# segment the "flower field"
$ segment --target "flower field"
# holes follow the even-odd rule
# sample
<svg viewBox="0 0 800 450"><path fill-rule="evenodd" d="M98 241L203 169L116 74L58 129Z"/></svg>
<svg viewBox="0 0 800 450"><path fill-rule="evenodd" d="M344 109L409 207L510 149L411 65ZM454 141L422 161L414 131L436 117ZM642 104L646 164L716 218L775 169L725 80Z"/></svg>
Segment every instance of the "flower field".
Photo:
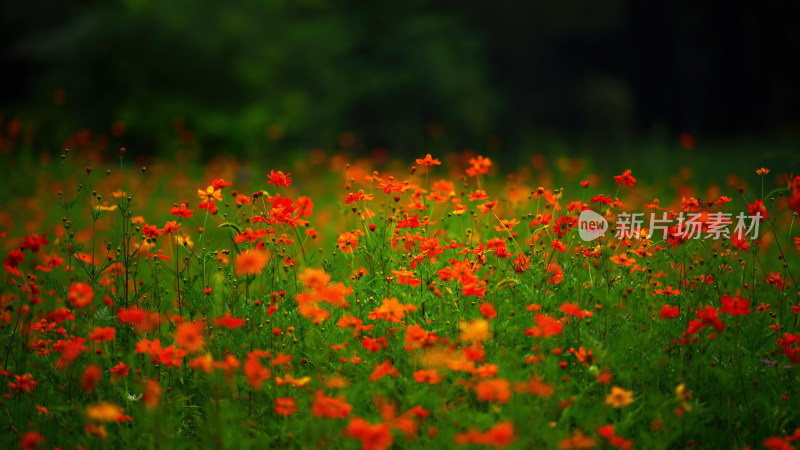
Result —
<svg viewBox="0 0 800 450"><path fill-rule="evenodd" d="M551 161L539 155L511 171L476 153L425 155L411 161L376 161L314 151L297 164L263 170L231 159L216 158L202 167L161 160L140 164L122 150L106 161L81 150L26 164L5 153L6 167L27 167L20 186L3 188L0 233L4 281L0 287L0 443L2 448L643 448L794 448L800 444L799 232L795 220L800 210L800 179L781 167L744 169L719 184L702 184L687 166L664 186L624 166L614 173L594 173L579 160ZM586 240L588 209L607 227ZM636 213L643 214L643 226L633 228Z"/></svg>

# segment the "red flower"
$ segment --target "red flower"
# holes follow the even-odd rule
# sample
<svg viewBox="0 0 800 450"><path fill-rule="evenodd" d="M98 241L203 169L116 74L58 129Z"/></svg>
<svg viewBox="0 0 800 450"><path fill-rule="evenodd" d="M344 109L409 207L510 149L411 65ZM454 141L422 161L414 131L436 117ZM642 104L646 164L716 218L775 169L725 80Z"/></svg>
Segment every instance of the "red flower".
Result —
<svg viewBox="0 0 800 450"><path fill-rule="evenodd" d="M662 308L660 312L660 317L663 319L671 319L676 318L680 316L680 311L678 306L673 306L666 303Z"/></svg>
<svg viewBox="0 0 800 450"><path fill-rule="evenodd" d="M753 203L748 205L748 214L753 217L759 214L760 216L759 222L766 220L770 215L767 209L762 200L755 200Z"/></svg>
<svg viewBox="0 0 800 450"><path fill-rule="evenodd" d="M437 165L441 165L441 162L437 159L431 158L431 154L427 154L424 159L416 159L416 163L422 165L428 166Z"/></svg>
<svg viewBox="0 0 800 450"><path fill-rule="evenodd" d="M344 431L344 434L360 441L362 445L362 450L382 450L391 447L393 442L393 437L391 429L386 423L372 424L361 418L353 418Z"/></svg>
<svg viewBox="0 0 800 450"><path fill-rule="evenodd" d="M721 313L733 315L746 315L750 314L750 305L751 301L740 296L732 297L728 293L720 299L722 306L720 310Z"/></svg>
<svg viewBox="0 0 800 450"><path fill-rule="evenodd" d="M93 331L89 333L89 340L100 343L101 342L114 340L116 331L114 327L95 327Z"/></svg>
<svg viewBox="0 0 800 450"><path fill-rule="evenodd" d="M267 184L271 184L280 187L288 187L291 183L291 179L290 174L285 174L281 171L276 172L272 169L271 172L268 176L270 179Z"/></svg>
<svg viewBox="0 0 800 450"><path fill-rule="evenodd" d="M285 416L289 416L297 412L297 404L295 399L291 397L283 397L281 398L276 398L274 402L274 406L276 414Z"/></svg>
<svg viewBox="0 0 800 450"><path fill-rule="evenodd" d="M75 282L69 287L67 297L68 301L77 308L83 308L89 305L92 301L94 297L94 292L90 285L84 282Z"/></svg>
<svg viewBox="0 0 800 450"><path fill-rule="evenodd" d="M229 311L226 311L223 315L219 317L214 319L214 323L216 326L228 328L232 330L241 327L245 325L245 320L241 318L233 317Z"/></svg>
<svg viewBox="0 0 800 450"><path fill-rule="evenodd" d="M172 215L180 217L184 219L187 219L193 216L193 210L187 209L185 204L181 203L180 207L172 207L169 212Z"/></svg>
<svg viewBox="0 0 800 450"><path fill-rule="evenodd" d="M122 362L121 361L118 365L110 369L112 375L109 381L114 382L128 376L130 367Z"/></svg>
<svg viewBox="0 0 800 450"><path fill-rule="evenodd" d="M160 235L162 234L162 231L157 228L157 226L153 225L145 225L142 230L143 236L148 239L155 239Z"/></svg>
<svg viewBox="0 0 800 450"><path fill-rule="evenodd" d="M327 396L320 390L317 392L312 404L312 413L315 417L322 418L336 419L337 418L345 418L349 416L353 406L347 403L344 396L340 396L336 398Z"/></svg>
<svg viewBox="0 0 800 450"><path fill-rule="evenodd" d="M637 181L631 174L631 170L626 170L620 175L614 177L617 184L623 184L630 187L634 186L635 182Z"/></svg>

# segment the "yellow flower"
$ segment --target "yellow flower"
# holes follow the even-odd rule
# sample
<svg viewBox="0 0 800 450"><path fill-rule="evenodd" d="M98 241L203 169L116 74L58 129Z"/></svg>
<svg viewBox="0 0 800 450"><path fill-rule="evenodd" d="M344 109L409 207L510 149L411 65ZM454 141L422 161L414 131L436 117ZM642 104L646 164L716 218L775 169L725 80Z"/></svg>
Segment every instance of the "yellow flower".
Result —
<svg viewBox="0 0 800 450"><path fill-rule="evenodd" d="M198 189L198 196L202 201L206 202L210 200L218 201L222 200L221 190L215 190L214 186L212 184L205 189L207 190Z"/></svg>
<svg viewBox="0 0 800 450"><path fill-rule="evenodd" d="M767 168L762 167L756 170L757 175L766 175L770 173L770 170Z"/></svg>
<svg viewBox="0 0 800 450"><path fill-rule="evenodd" d="M96 205L96 211L107 212L113 211L117 209L117 205L113 205L109 206L107 201L102 203L104 204L100 205Z"/></svg>
<svg viewBox="0 0 800 450"><path fill-rule="evenodd" d="M123 408L115 404L107 402L99 402L99 403L87 406L86 409L86 415L88 419L99 422L111 422L116 420L125 413L124 412Z"/></svg>
<svg viewBox="0 0 800 450"><path fill-rule="evenodd" d="M178 245L183 246L190 249L194 247L194 244L189 235L183 234L181 235L175 235L175 240Z"/></svg>
<svg viewBox="0 0 800 450"><path fill-rule="evenodd" d="M463 342L472 342L483 341L490 337L490 327L488 321L483 319L477 319L467 323L462 321L459 325L461 331L460 340Z"/></svg>
<svg viewBox="0 0 800 450"><path fill-rule="evenodd" d="M610 405L615 408L620 408L629 405L633 402L633 392L624 389L617 386L613 386L610 393L606 396L605 403Z"/></svg>
<svg viewBox="0 0 800 450"><path fill-rule="evenodd" d="M676 398L680 404L683 409L688 412L692 410L692 407L685 401L691 399L691 392L686 391L685 383L681 383L675 388L675 392Z"/></svg>

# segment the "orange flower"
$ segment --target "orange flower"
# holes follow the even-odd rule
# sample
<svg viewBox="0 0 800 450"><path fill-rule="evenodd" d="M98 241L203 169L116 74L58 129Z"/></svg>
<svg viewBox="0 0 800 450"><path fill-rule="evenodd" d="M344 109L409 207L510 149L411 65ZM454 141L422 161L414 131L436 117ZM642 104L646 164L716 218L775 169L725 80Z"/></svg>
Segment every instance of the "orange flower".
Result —
<svg viewBox="0 0 800 450"><path fill-rule="evenodd" d="M318 390L312 404L312 413L315 417L322 418L336 419L337 418L345 418L349 416L352 409L351 405L347 403L344 396L333 397L327 396L320 390Z"/></svg>
<svg viewBox="0 0 800 450"><path fill-rule="evenodd" d="M15 381L9 381L8 385L11 391L16 392L20 392L32 393L38 382L34 380L32 374L25 374L21 376L19 375L14 375Z"/></svg>
<svg viewBox="0 0 800 450"><path fill-rule="evenodd" d="M558 320L544 314L537 314L534 319L537 325L531 329L526 329L525 334L535 337L540 337L547 338L553 336L559 336L563 331L563 324Z"/></svg>
<svg viewBox="0 0 800 450"><path fill-rule="evenodd" d="M359 243L358 232L355 233L348 231L344 233L339 235L337 241L337 245L340 251L346 254L350 254L357 249Z"/></svg>
<svg viewBox="0 0 800 450"><path fill-rule="evenodd" d="M88 393L93 393L95 389L102 379L102 368L95 364L90 364L87 365L79 383L82 389Z"/></svg>
<svg viewBox="0 0 800 450"><path fill-rule="evenodd" d="M259 359L263 354L256 352L251 352L245 362L243 371L250 385L256 390L260 390L263 386L263 382L271 376L271 371L262 365Z"/></svg>
<svg viewBox="0 0 800 450"><path fill-rule="evenodd" d="M290 384L298 388L306 386L307 384L311 382L311 378L309 376L305 376L300 378L295 378L290 374L286 374L285 377L276 377L276 385L281 386L281 385Z"/></svg>
<svg viewBox="0 0 800 450"><path fill-rule="evenodd" d="M487 319L492 319L497 317L497 312L494 306L490 303L483 303L479 306L479 310L482 316Z"/></svg>
<svg viewBox="0 0 800 450"><path fill-rule="evenodd" d="M179 325L178 326L174 334L174 338L177 345L184 349L189 353L194 353L202 350L205 344L205 341L202 335L203 323L198 321L194 322L186 322Z"/></svg>
<svg viewBox="0 0 800 450"><path fill-rule="evenodd" d="M20 439L19 444L20 448L24 450L34 450L40 446L45 444L46 442L45 438L38 432L34 431L29 431Z"/></svg>
<svg viewBox="0 0 800 450"><path fill-rule="evenodd" d="M274 407L276 414L285 416L289 416L297 412L297 404L295 399L291 397L281 397L275 399L274 403Z"/></svg>
<svg viewBox="0 0 800 450"><path fill-rule="evenodd" d="M307 267L302 273L298 274L298 279L308 288L313 289L327 286L330 282L330 275L328 274L322 269Z"/></svg>
<svg viewBox="0 0 800 450"><path fill-rule="evenodd" d="M433 342L437 342L438 338L434 333L426 331L425 329L418 325L414 324L407 327L405 337L405 350L409 351L410 350L431 346Z"/></svg>
<svg viewBox="0 0 800 450"><path fill-rule="evenodd" d="M88 335L89 340L100 343L101 342L114 340L116 331L114 327L95 327L93 331Z"/></svg>
<svg viewBox="0 0 800 450"><path fill-rule="evenodd" d="M298 311L302 316L312 320L312 323L316 325L325 321L330 317L330 312L317 306L316 303L306 303L302 304L298 304Z"/></svg>
<svg viewBox="0 0 800 450"><path fill-rule="evenodd" d="M488 321L484 319L477 319L468 323L464 322L459 323L459 327L461 330L460 340L463 342L481 342L490 337L490 326Z"/></svg>
<svg viewBox="0 0 800 450"><path fill-rule="evenodd" d="M500 448L508 446L514 442L514 427L512 422L506 421L498 424L483 433L474 428L465 433L460 433L455 436L455 443L460 445L471 444L485 445Z"/></svg>
<svg viewBox="0 0 800 450"><path fill-rule="evenodd" d="M149 380L145 382L145 384L142 399L143 404L149 409L154 409L159 406L162 394L162 389L158 382L153 380Z"/></svg>
<svg viewBox="0 0 800 450"><path fill-rule="evenodd" d="M237 275L256 275L260 274L266 265L269 259L269 252L250 249L242 252L235 258L235 271Z"/></svg>
<svg viewBox="0 0 800 450"><path fill-rule="evenodd" d="M291 173L285 174L281 171L276 172L272 169L271 172L267 177L271 180L266 183L271 184L277 187L288 187L291 183L291 176L290 178Z"/></svg>
<svg viewBox="0 0 800 450"><path fill-rule="evenodd" d="M361 418L353 418L344 431L344 434L362 442L362 450L383 450L389 448L393 442L393 436L390 428L386 423L372 424Z"/></svg>
<svg viewBox="0 0 800 450"><path fill-rule="evenodd" d="M375 366L374 370L370 377L370 381L374 382L386 376L396 377L400 374L398 370L392 366L391 362L387 360Z"/></svg>
<svg viewBox="0 0 800 450"><path fill-rule="evenodd" d="M431 154L426 154L425 158L421 159L416 159L416 163L422 165L428 166L437 165L441 165L441 162L440 162L437 157L436 159L432 158Z"/></svg>
<svg viewBox="0 0 800 450"><path fill-rule="evenodd" d="M478 382L474 387L478 400L483 401L492 402L507 403L511 397L510 385L508 381L504 379L499 378L497 379L484 379Z"/></svg>
<svg viewBox="0 0 800 450"><path fill-rule="evenodd" d="M404 318L406 312L411 311L416 311L417 307L412 304L401 304L395 296L391 298L385 298L380 306L373 311L369 312L368 317L372 320L377 320L381 319L389 322L398 323Z"/></svg>
<svg viewBox="0 0 800 450"><path fill-rule="evenodd" d="M104 401L91 405L87 406L85 411L88 419L97 422L110 422L118 420L122 416L124 415L124 409L118 405Z"/></svg>
<svg viewBox="0 0 800 450"><path fill-rule="evenodd" d="M425 369L414 372L414 378L417 383L427 383L431 385L437 384L443 380L443 378L436 369Z"/></svg>
<svg viewBox="0 0 800 450"><path fill-rule="evenodd" d="M581 310L578 304L574 303L567 302L562 304L559 308L560 311L568 315L581 319L587 317L591 317L595 314L590 311Z"/></svg>
<svg viewBox="0 0 800 450"><path fill-rule="evenodd" d="M630 187L634 185L637 180L631 175L631 170L626 170L620 175L614 177L617 184L623 184Z"/></svg>
<svg viewBox="0 0 800 450"><path fill-rule="evenodd" d="M726 294L720 300L721 304L720 313L734 315L746 315L750 314L750 306L751 302L749 299L745 299L739 295L732 297L728 294Z"/></svg>
<svg viewBox="0 0 800 450"><path fill-rule="evenodd" d="M114 382L127 376L129 372L130 367L122 362L121 361L118 365L110 369L112 375L109 381Z"/></svg>
<svg viewBox="0 0 800 450"><path fill-rule="evenodd" d="M204 202L215 201L219 202L222 201L222 194L220 189L215 189L214 185L209 185L206 190L198 189L197 193L199 198Z"/></svg>
<svg viewBox="0 0 800 450"><path fill-rule="evenodd" d="M581 430L575 430L569 437L565 438L558 443L558 450L581 449L591 449L595 447L597 443L596 438L588 436Z"/></svg>
<svg viewBox="0 0 800 450"><path fill-rule="evenodd" d="M83 308L89 305L93 300L94 296L94 292L90 285L84 282L74 282L69 288L67 296L69 302L77 308Z"/></svg>
<svg viewBox="0 0 800 450"><path fill-rule="evenodd" d="M610 405L615 408L620 408L632 404L634 400L632 391L628 391L624 389L617 386L613 386L610 393L606 396L605 403Z"/></svg>
<svg viewBox="0 0 800 450"><path fill-rule="evenodd" d="M244 326L245 320L241 318L235 317L231 315L230 311L226 311L223 315L213 320L214 324L219 327L224 327L232 330Z"/></svg>

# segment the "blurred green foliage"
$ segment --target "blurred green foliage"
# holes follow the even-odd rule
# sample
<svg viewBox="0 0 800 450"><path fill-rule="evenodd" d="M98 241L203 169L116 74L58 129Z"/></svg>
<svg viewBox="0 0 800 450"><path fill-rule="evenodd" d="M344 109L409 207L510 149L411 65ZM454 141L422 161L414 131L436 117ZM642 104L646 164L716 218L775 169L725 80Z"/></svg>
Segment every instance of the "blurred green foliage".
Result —
<svg viewBox="0 0 800 450"><path fill-rule="evenodd" d="M628 0L531 1L413 0L402 2L367 2L351 0L228 0L114 0L102 1L10 0L0 3L0 67L8 88L0 93L0 115L23 118L34 128L42 151L61 146L69 134L81 129L110 134L116 120L126 126L117 143L147 154L169 153L187 144L186 130L207 156L227 152L249 157L284 155L297 149L344 147L362 154L379 147L417 157L435 137L443 150L473 148L484 153L525 158L553 137L587 140L595 149L621 156L631 155L634 139L665 134L672 143L681 132L721 136L755 135L786 143L798 143L796 70L790 62L800 49L800 36L794 30L800 7L777 1L754 6L743 0L730 0L722 10L711 3L680 1L649 4Z"/></svg>
<svg viewBox="0 0 800 450"><path fill-rule="evenodd" d="M155 145L176 117L181 117L210 151L242 151L244 146L280 137L299 144L316 145L335 142L340 132L352 131L364 138L394 136L398 142L372 142L381 146L413 146L431 122L443 120L468 134L464 140L485 139L495 105L482 65L482 42L467 25L443 12L424 8L426 1L396 3L336 2L323 0L218 2L209 0L173 1L129 0L97 3L75 12L50 29L28 35L22 49L45 63L49 69L38 74L34 83L42 94L41 104L57 89L66 90L65 118L76 112L81 122L72 126L106 130L114 119L124 121L132 139L141 140L140 144Z"/></svg>

